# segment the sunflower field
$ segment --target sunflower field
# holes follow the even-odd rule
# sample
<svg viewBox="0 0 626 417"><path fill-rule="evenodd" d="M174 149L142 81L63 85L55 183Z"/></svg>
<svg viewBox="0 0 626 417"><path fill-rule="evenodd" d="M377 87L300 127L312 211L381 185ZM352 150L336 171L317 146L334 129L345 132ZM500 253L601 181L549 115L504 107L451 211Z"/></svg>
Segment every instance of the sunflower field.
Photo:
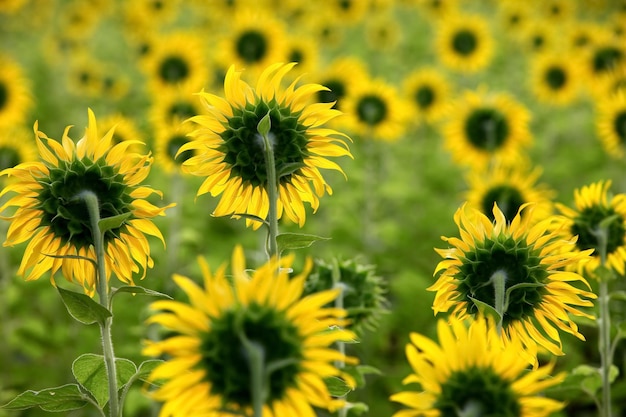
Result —
<svg viewBox="0 0 626 417"><path fill-rule="evenodd" d="M0 340L0 417L71 416L351 417L626 416L626 230L626 0L603 0L0 0Z"/></svg>

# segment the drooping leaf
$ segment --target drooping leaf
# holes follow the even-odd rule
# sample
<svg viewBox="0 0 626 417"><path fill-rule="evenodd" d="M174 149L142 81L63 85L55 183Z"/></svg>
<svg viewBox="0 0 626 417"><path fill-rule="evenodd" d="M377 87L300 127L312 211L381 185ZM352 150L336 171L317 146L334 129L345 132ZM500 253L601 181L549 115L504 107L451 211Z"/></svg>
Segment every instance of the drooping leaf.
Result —
<svg viewBox="0 0 626 417"><path fill-rule="evenodd" d="M106 319L112 316L112 313L106 308L98 303L87 295L63 289L64 288L56 287L66 308L71 316L78 321L87 325L95 323L104 324Z"/></svg>
<svg viewBox="0 0 626 417"><path fill-rule="evenodd" d="M59 387L49 388L38 391L29 390L22 393L8 403L0 407L9 410L22 410L38 406L45 411L54 412L64 412L79 409L85 406L88 402L86 395L82 393L77 384L68 384Z"/></svg>
<svg viewBox="0 0 626 417"><path fill-rule="evenodd" d="M297 249L310 247L314 243L321 240L330 240L330 238L322 237L314 235L307 234L291 233L282 233L277 236L278 253L281 253L285 250Z"/></svg>

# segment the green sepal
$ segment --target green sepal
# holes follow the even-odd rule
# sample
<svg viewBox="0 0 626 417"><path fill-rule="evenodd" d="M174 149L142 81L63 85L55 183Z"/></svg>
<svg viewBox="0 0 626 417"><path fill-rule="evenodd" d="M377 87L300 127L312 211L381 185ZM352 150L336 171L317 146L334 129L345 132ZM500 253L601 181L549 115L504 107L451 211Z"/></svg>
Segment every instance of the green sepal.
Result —
<svg viewBox="0 0 626 417"><path fill-rule="evenodd" d="M0 406L0 408L10 410L22 410L38 406L44 411L53 412L65 412L82 408L89 402L89 398L82 392L77 384L68 384L59 387L49 388L38 391L29 390L22 393L5 405Z"/></svg>
<svg viewBox="0 0 626 417"><path fill-rule="evenodd" d="M369 365L358 365L354 366L345 366L342 370L347 373L353 377L356 383L357 387L364 387L366 384L365 375L382 375L382 371L377 368Z"/></svg>
<svg viewBox="0 0 626 417"><path fill-rule="evenodd" d="M343 397L352 391L352 387L351 387L343 380L337 377L329 377L323 379L331 396L338 397Z"/></svg>
<svg viewBox="0 0 626 417"><path fill-rule="evenodd" d="M71 316L78 321L84 324L89 325L95 323L103 325L108 318L112 316L112 313L106 308L98 303L87 295L63 289L64 288L56 287L66 308Z"/></svg>
<svg viewBox="0 0 626 417"><path fill-rule="evenodd" d="M72 372L78 383L91 394L101 408L109 401L108 382L108 378L104 358L104 356L89 353L82 355L75 360L72 365ZM137 368L133 362L127 359L121 358L116 358L116 363L117 385L121 388L125 386L137 372Z"/></svg>
<svg viewBox="0 0 626 417"><path fill-rule="evenodd" d="M284 250L298 249L310 247L314 243L321 240L330 240L330 238L322 237L314 235L307 234L291 233L282 233L277 236L277 241L278 251L281 255Z"/></svg>
<svg viewBox="0 0 626 417"><path fill-rule="evenodd" d="M119 293L130 293L138 295L142 295L156 297L162 297L172 299L172 297L166 294L139 286L124 286L117 288L112 288L111 293L111 298Z"/></svg>
<svg viewBox="0 0 626 417"><path fill-rule="evenodd" d="M116 229L122 226L126 220L132 216L131 211L126 213L120 214L118 215L100 219L98 223L99 228L101 233L104 233L109 230Z"/></svg>
<svg viewBox="0 0 626 417"><path fill-rule="evenodd" d="M257 125L257 132L265 138L270 131L271 127L271 122L270 111L268 110L267 114L262 118L261 119Z"/></svg>

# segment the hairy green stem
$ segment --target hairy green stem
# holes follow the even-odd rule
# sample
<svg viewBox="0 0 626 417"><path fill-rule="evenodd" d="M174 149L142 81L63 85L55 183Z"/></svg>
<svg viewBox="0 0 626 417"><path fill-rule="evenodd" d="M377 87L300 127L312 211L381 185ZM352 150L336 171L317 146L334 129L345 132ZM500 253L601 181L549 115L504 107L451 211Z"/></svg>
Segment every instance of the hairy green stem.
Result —
<svg viewBox="0 0 626 417"><path fill-rule="evenodd" d="M263 405L265 401L265 392L264 379L265 371L264 367L265 357L265 352L263 346L256 342L249 340L244 333L240 333L240 339L246 350L250 372L251 392L253 412L254 417L263 417Z"/></svg>
<svg viewBox="0 0 626 417"><path fill-rule="evenodd" d="M494 288L494 307L499 316L497 327L498 333L500 334L502 330L503 322L507 307L506 294L506 282L507 276L506 272L502 270L498 270L492 275L490 279Z"/></svg>
<svg viewBox="0 0 626 417"><path fill-rule="evenodd" d="M105 254L104 243L104 236L99 227L100 217L99 203L96 194L90 191L82 191L77 197L84 201L88 209L90 220L96 258L97 269L96 276L96 288L98 295L100 304L110 310L109 288L106 276ZM109 413L110 417L117 417L121 416L121 412L118 400L117 377L116 372L114 348L111 334L112 316L105 320L100 326L102 341L105 366L107 374L109 394Z"/></svg>
<svg viewBox="0 0 626 417"><path fill-rule="evenodd" d="M267 190L269 202L269 210L267 219L269 226L269 232L267 246L266 250L269 258L276 256L278 256L278 247L277 243L278 229L278 217L277 213L278 193L278 183L273 146L269 137L269 133L261 133L264 145L264 152L267 174Z"/></svg>

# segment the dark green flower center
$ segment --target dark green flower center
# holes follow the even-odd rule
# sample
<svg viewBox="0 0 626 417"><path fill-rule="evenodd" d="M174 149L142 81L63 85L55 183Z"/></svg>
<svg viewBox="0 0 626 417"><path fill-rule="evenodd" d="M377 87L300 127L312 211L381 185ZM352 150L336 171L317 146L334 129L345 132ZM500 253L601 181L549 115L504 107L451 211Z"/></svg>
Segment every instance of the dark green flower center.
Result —
<svg viewBox="0 0 626 417"><path fill-rule="evenodd" d="M614 123L614 131L618 138L621 144L626 144L626 110L623 110L615 116Z"/></svg>
<svg viewBox="0 0 626 417"><path fill-rule="evenodd" d="M386 119L388 111L387 105L383 99L376 95L366 95L361 97L357 105L357 114L360 120L366 124L373 126L378 124Z"/></svg>
<svg viewBox="0 0 626 417"><path fill-rule="evenodd" d="M167 143L167 154L170 159L175 163L182 164L186 160L192 157L194 154L192 150L187 150L176 156L181 146L189 142L189 138L187 136L180 134L172 136Z"/></svg>
<svg viewBox="0 0 626 417"><path fill-rule="evenodd" d="M567 75L565 71L561 67L553 66L548 69L545 74L545 80L550 88L553 90L558 90L562 88L566 83L567 79Z"/></svg>
<svg viewBox="0 0 626 417"><path fill-rule="evenodd" d="M545 40L544 36L540 34L535 34L531 39L531 44L533 48L533 49L538 50L544 45L545 41Z"/></svg>
<svg viewBox="0 0 626 417"><path fill-rule="evenodd" d="M462 263L455 277L460 295L459 300L466 301L468 313L473 314L479 313L473 299L483 302L495 308L495 289L492 279L496 273L504 274L505 278L504 286L506 291L510 291L508 305L504 313L503 321L504 325L533 316L533 312L541 303L544 285L549 273L541 263L540 251L528 246L524 238L519 240L502 235L494 239L486 238L484 242L476 242L475 247L460 258Z"/></svg>
<svg viewBox="0 0 626 417"><path fill-rule="evenodd" d="M172 84L178 83L185 80L190 75L190 69L188 63L181 56L169 56L164 59L161 64L159 70L159 75L161 79L167 83Z"/></svg>
<svg viewBox="0 0 626 417"><path fill-rule="evenodd" d="M257 130L258 123L269 111L271 122L271 128L268 136L273 147L277 173L280 177L279 182L283 184L291 182L292 175L299 175L309 153L307 149L308 140L306 127L299 122L300 112L293 113L289 107L282 107L273 99L269 104L260 100L255 104L248 103L244 109L233 109L233 115L228 121L221 135L223 142L218 149L224 153L224 161L231 168L231 177L240 177L244 184L250 184L255 187L264 187L267 183L267 174L264 150L264 142Z"/></svg>
<svg viewBox="0 0 626 417"><path fill-rule="evenodd" d="M61 239L63 244L67 243L79 249L93 245L93 241L88 210L83 200L76 197L83 191L91 191L97 196L100 210L100 217L105 218L131 212L132 198L130 194L133 190L125 184L124 177L116 168L109 166L103 157L94 162L87 157L81 160L59 161L59 167L48 166L49 174L46 178L39 179L39 183L42 187L37 197L38 203L37 208L42 212L40 226L47 226L56 237ZM124 223L121 227L112 229L105 233L105 243L111 241L127 228Z"/></svg>
<svg viewBox="0 0 626 417"><path fill-rule="evenodd" d="M170 121L177 120L185 120L197 114L198 114L193 104L192 104L187 101L181 101L173 103L168 110L168 114Z"/></svg>
<svg viewBox="0 0 626 417"><path fill-rule="evenodd" d="M477 148L489 151L492 151L502 146L505 142L509 134L509 126L506 117L496 109L486 108L480 108L475 110L470 114L465 123L465 133L468 140Z"/></svg>
<svg viewBox="0 0 626 417"><path fill-rule="evenodd" d="M454 51L461 55L467 56L472 54L476 49L478 45L478 40L476 34L470 30L466 29L465 30L461 30L454 34L452 41L452 44Z"/></svg>
<svg viewBox="0 0 626 417"><path fill-rule="evenodd" d="M624 246L626 239L626 229L623 216L619 215L613 208L606 207L599 205L594 205L583 210L574 221L571 230L572 234L579 236L576 245L580 250L595 249L594 255L599 256L600 243L597 234L600 229L600 224L607 219L612 218L606 229L607 234L606 245L606 255L610 254L616 251L619 247Z"/></svg>
<svg viewBox="0 0 626 417"><path fill-rule="evenodd" d="M525 202L521 192L518 189L508 185L499 185L489 189L483 196L481 205L482 211L491 221L495 220L492 212L494 203L496 203L508 222L512 221L519 209Z"/></svg>
<svg viewBox="0 0 626 417"><path fill-rule="evenodd" d="M319 102L326 103L335 102L332 108L338 108L338 104L339 100L345 96L346 92L346 87L344 82L340 80L336 79L327 80L324 84L329 90L325 90L317 92L317 97Z"/></svg>
<svg viewBox="0 0 626 417"><path fill-rule="evenodd" d="M264 368L272 373L265 378L267 393L266 404L284 398L286 390L296 384L296 377L300 370L300 364L303 359L303 341L296 327L281 313L269 307L252 304L246 308L228 311L221 317L212 321L212 328L203 338L200 349L202 359L199 365L206 373L205 379L211 384L212 394L220 395L226 404L235 403L243 407L252 405L249 357L248 352L242 340L247 340L260 346L264 352Z"/></svg>
<svg viewBox="0 0 626 417"><path fill-rule="evenodd" d="M433 407L441 412L441 417L457 417L463 415L467 415L487 417L519 417L523 414L518 396L513 390L510 382L499 375L491 368L483 368L473 367L468 369L453 372L441 387L441 391Z"/></svg>
<svg viewBox="0 0 626 417"><path fill-rule="evenodd" d="M9 97L9 92L4 82L0 82L0 110L4 108L8 101Z"/></svg>
<svg viewBox="0 0 626 417"><path fill-rule="evenodd" d="M415 91L414 98L420 109L424 110L430 107L435 101L436 95L434 91L431 86L426 85L422 85Z"/></svg>
<svg viewBox="0 0 626 417"><path fill-rule="evenodd" d="M353 5L353 4L352 0L339 0L338 4L341 9L346 10L346 11L351 9Z"/></svg>
<svg viewBox="0 0 626 417"><path fill-rule="evenodd" d="M2 146L0 149L0 170L3 170L7 168L12 168L22 162L20 156L18 152L14 147L6 146Z"/></svg>
<svg viewBox="0 0 626 417"><path fill-rule="evenodd" d="M616 67L624 58L624 54L618 47L607 46L599 49L595 51L593 58L593 69L596 74L606 73Z"/></svg>
<svg viewBox="0 0 626 417"><path fill-rule="evenodd" d="M266 56L268 48L268 43L266 37L261 33L254 30L245 32L237 39L236 46L236 51L238 56L247 63L255 63L261 61Z"/></svg>
<svg viewBox="0 0 626 417"><path fill-rule="evenodd" d="M289 55L288 61L290 62L294 62L301 63L305 57L306 55L302 50L298 49L292 49Z"/></svg>
<svg viewBox="0 0 626 417"><path fill-rule="evenodd" d="M510 25L514 27L518 26L521 20L521 17L518 13L510 15L508 20Z"/></svg>

